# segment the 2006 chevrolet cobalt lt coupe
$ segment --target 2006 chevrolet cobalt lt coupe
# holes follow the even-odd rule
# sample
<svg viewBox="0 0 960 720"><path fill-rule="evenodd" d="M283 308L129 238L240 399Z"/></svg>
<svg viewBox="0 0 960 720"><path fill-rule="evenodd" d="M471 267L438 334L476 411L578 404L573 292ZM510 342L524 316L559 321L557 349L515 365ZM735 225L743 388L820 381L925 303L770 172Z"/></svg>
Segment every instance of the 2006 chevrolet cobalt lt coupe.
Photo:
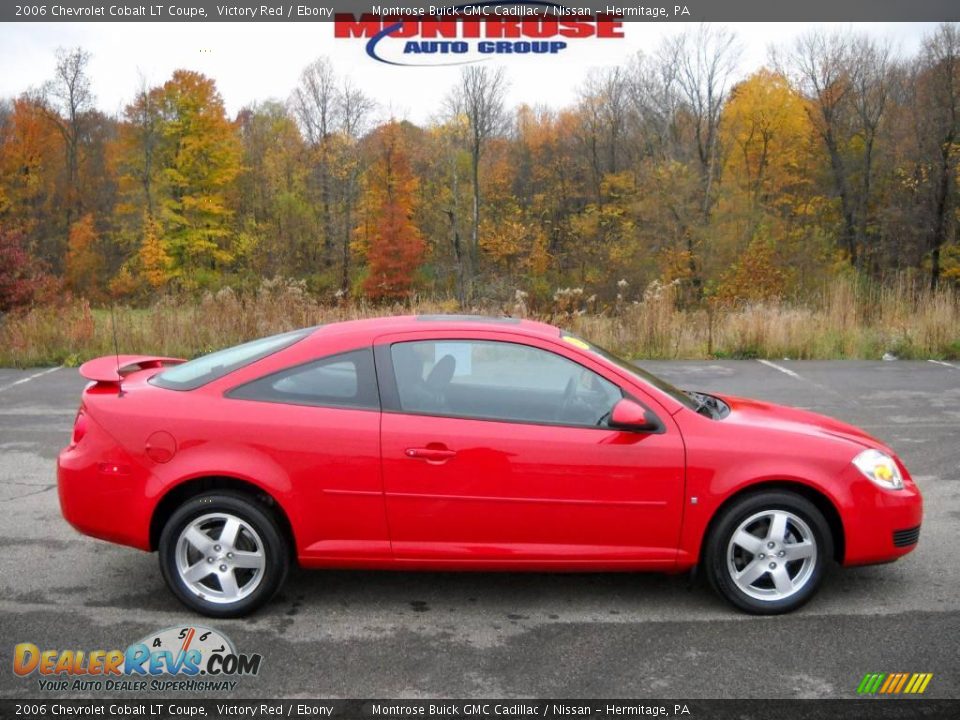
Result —
<svg viewBox="0 0 960 720"><path fill-rule="evenodd" d="M813 596L830 561L850 565L889 562L913 550L918 540L922 511L921 494L894 451L857 428L810 412L739 398L682 391L574 335L531 321L460 316L419 316L345 322L276 335L188 361L148 356L110 356L84 363L79 372L88 379L70 443L58 456L59 495L64 517L82 533L149 551L158 550L162 575L173 593L191 609L216 617L242 616L264 603L281 587L291 562L318 568L607 571L632 570L684 571L699 565L717 592L743 611L766 614L792 611Z"/></svg>

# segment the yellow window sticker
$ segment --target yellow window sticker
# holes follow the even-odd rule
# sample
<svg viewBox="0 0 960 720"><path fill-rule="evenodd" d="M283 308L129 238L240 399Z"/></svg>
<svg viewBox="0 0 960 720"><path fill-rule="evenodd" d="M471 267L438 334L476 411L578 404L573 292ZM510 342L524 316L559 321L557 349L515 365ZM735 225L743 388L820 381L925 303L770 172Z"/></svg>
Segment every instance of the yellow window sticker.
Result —
<svg viewBox="0 0 960 720"><path fill-rule="evenodd" d="M562 339L566 342L575 346L583 350L590 350L589 344L582 340L578 338L571 336L563 336Z"/></svg>

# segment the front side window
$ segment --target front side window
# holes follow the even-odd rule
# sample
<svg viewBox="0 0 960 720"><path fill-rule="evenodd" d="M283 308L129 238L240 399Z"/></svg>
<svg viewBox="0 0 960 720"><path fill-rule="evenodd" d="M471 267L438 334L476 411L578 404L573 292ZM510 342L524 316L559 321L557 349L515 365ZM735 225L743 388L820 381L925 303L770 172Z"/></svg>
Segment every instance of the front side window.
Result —
<svg viewBox="0 0 960 720"><path fill-rule="evenodd" d="M172 390L193 390L292 345L312 333L317 328L307 328L256 340L202 356L190 361L165 370L151 378L150 382L159 387Z"/></svg>
<svg viewBox="0 0 960 720"><path fill-rule="evenodd" d="M604 425L613 406L623 396L619 388L590 370L557 354L520 344L492 341L442 340L398 343L391 346L391 357L401 409L406 412L519 422L589 426Z"/></svg>
<svg viewBox="0 0 960 720"><path fill-rule="evenodd" d="M276 372L233 389L226 394L229 398L301 405L379 409L379 399L371 349L362 349L332 356Z"/></svg>

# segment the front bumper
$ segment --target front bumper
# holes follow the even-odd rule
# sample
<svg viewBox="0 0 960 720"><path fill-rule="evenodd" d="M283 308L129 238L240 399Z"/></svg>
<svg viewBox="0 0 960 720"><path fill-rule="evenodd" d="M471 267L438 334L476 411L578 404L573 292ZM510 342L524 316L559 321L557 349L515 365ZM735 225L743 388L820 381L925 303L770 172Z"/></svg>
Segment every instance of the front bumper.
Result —
<svg viewBox="0 0 960 720"><path fill-rule="evenodd" d="M851 482L851 505L844 514L845 548L843 564L847 566L863 565L890 562L913 551L918 544L923 513L923 501L920 491L901 464L901 471L904 475L904 488L896 491L886 490L878 487L854 470L855 476Z"/></svg>

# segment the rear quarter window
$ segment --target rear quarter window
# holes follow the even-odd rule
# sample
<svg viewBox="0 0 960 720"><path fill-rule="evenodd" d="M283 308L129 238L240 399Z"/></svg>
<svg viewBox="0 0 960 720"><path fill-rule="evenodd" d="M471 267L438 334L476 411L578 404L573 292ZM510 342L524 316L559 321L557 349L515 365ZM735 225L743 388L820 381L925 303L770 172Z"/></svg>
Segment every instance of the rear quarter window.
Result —
<svg viewBox="0 0 960 720"><path fill-rule="evenodd" d="M367 409L379 409L380 405L372 351L368 348L330 356L273 373L230 390L227 394L229 398L286 404Z"/></svg>

